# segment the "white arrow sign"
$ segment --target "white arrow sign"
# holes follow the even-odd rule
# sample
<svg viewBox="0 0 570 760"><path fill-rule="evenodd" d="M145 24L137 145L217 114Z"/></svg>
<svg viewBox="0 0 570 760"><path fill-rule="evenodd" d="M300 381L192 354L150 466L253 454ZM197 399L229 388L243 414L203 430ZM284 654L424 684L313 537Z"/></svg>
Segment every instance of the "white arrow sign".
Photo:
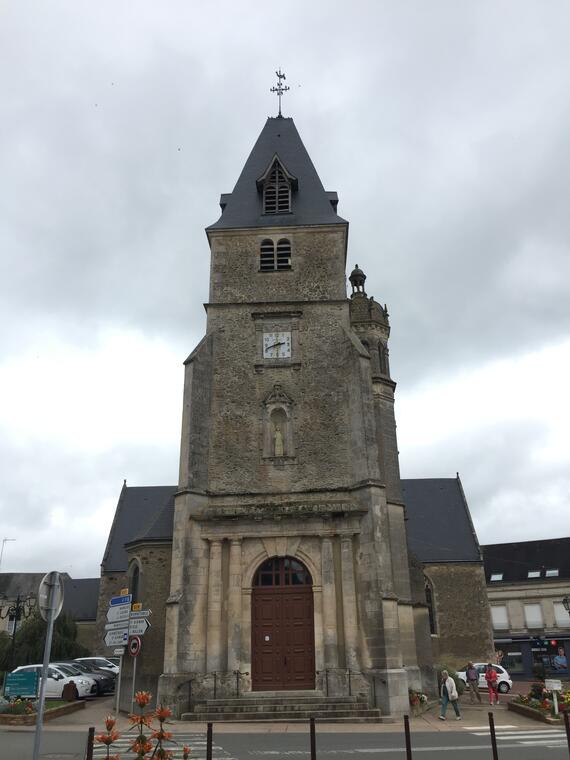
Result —
<svg viewBox="0 0 570 760"><path fill-rule="evenodd" d="M146 610L132 611L130 615L130 620L136 619L139 618L146 618L152 614L152 611L149 609Z"/></svg>
<svg viewBox="0 0 570 760"><path fill-rule="evenodd" d="M129 619L130 607L130 603L125 604L111 607L107 610L107 620L112 623L120 621L126 621Z"/></svg>
<svg viewBox="0 0 570 760"><path fill-rule="evenodd" d="M128 631L129 624L128 620L124 620L126 621L122 621L107 623L105 625L105 630L108 631L117 630Z"/></svg>
<svg viewBox="0 0 570 760"><path fill-rule="evenodd" d="M104 640L106 646L111 647L122 645L127 643L128 639L128 634L126 630L113 630L107 632Z"/></svg>
<svg viewBox="0 0 570 760"><path fill-rule="evenodd" d="M147 619L135 619L130 621L129 626L129 636L142 636L150 626L150 624Z"/></svg>

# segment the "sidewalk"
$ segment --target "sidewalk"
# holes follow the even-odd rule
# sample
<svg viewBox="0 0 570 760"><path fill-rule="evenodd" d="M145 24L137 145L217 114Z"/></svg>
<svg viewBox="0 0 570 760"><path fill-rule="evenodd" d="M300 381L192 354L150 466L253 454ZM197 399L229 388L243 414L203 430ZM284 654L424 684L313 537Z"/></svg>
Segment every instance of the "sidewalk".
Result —
<svg viewBox="0 0 570 760"><path fill-rule="evenodd" d="M488 725L488 712L492 710L496 726L510 726L521 727L536 726L535 721L507 710L508 697L503 697L500 705L490 708L486 693L481 692L481 704L472 705L463 697L459 704L463 721L456 721L453 709L449 705L446 722L439 720L439 705L435 704L430 710L420 716L410 718L410 727L412 732L443 732L456 731L464 727L479 727ZM107 715L114 714L114 698L111 696L88 701L85 709L53 720L44 725L43 731L87 732L89 726L94 726L97 733L104 731L104 721ZM309 725L307 721L302 723L232 723L218 722L214 724L214 733L308 733ZM403 721L387 724L333 723L321 723L317 720L317 731L321 733L385 733L398 732L403 729ZM174 720L168 722L170 730L174 733L206 733L206 723L190 722ZM127 732L131 726L126 715L120 714L117 720L117 730L121 733ZM1 731L34 732L35 726L4 726Z"/></svg>

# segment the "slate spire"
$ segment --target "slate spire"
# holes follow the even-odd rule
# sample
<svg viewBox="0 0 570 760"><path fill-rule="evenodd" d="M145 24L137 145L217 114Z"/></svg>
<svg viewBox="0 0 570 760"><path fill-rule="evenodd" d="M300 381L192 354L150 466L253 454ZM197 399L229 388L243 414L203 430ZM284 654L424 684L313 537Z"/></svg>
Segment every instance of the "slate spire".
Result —
<svg viewBox="0 0 570 760"><path fill-rule="evenodd" d="M232 193L222 195L220 199L222 214L218 221L210 226L207 230L251 228L260 227L319 225L328 224L348 224L335 212L338 199L336 192L326 192L291 117L268 118L245 164ZM276 157L289 176L296 179L292 188L291 211L283 214L263 214L263 194L260 187L260 181L274 162Z"/></svg>

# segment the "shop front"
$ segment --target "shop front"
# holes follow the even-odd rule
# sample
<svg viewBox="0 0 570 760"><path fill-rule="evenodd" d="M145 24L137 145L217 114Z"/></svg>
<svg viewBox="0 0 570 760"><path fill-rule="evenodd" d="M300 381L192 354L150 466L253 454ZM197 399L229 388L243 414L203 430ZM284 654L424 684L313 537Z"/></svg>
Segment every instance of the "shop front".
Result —
<svg viewBox="0 0 570 760"><path fill-rule="evenodd" d="M539 637L501 638L495 639L495 650L496 662L506 669L514 680L554 677L569 678L568 657L570 653L570 637L560 637L547 635Z"/></svg>

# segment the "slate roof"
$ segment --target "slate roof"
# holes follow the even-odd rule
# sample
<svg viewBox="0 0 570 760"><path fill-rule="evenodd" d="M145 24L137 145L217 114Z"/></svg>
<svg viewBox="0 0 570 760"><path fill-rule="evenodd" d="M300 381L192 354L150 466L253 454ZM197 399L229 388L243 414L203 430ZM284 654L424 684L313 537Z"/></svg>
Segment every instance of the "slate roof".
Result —
<svg viewBox="0 0 570 760"><path fill-rule="evenodd" d="M461 562L480 562L481 558L479 546L459 477L442 479L402 479L403 497L406 505L408 540L411 551L424 563Z"/></svg>
<svg viewBox="0 0 570 760"><path fill-rule="evenodd" d="M407 525L410 547L421 562L481 562L479 547L459 478L446 479L409 479L402 482L408 520ZM127 555L125 545L145 540L172 541L175 486L131 487L123 485L102 565L103 571L124 572L127 568Z"/></svg>
<svg viewBox="0 0 570 760"><path fill-rule="evenodd" d="M533 582L556 581L570 578L570 537L488 545L482 546L486 578L489 584L491 573L503 573L502 582ZM546 577L544 572L548 569L558 569L558 576ZM528 579L528 571L541 571L540 578ZM493 586L501 582L493 581Z"/></svg>
<svg viewBox="0 0 570 760"><path fill-rule="evenodd" d="M96 619L100 579L96 578L74 579L68 577L64 579L64 596L63 611L70 613L74 620L79 621L87 621Z"/></svg>
<svg viewBox="0 0 570 760"><path fill-rule="evenodd" d="M337 194L325 191L314 166L291 118L276 117L268 119L244 166L232 193L221 195L222 216L218 220L206 230L285 226L331 224L348 224L336 212ZM297 179L297 189L292 192L292 213L262 215L262 195L257 183L277 155L288 172Z"/></svg>
<svg viewBox="0 0 570 760"><path fill-rule="evenodd" d="M128 564L125 544L144 538L156 540L172 540L174 498L177 488L173 486L127 487L125 483L122 488L102 563L102 570L106 572L124 572Z"/></svg>
<svg viewBox="0 0 570 760"><path fill-rule="evenodd" d="M30 595L36 596L41 582L46 573L45 572L35 573L27 573L20 572L16 573L0 573L0 596L10 600L16 600L18 594L22 597Z"/></svg>
<svg viewBox="0 0 570 760"><path fill-rule="evenodd" d="M63 611L70 613L75 620L95 620L96 616L100 578L73 579L66 573L62 573L64 584L64 596ZM39 586L46 572L38 573L0 573L0 605L2 596L11 601L15 601L19 593L21 597L30 596L37 597Z"/></svg>

